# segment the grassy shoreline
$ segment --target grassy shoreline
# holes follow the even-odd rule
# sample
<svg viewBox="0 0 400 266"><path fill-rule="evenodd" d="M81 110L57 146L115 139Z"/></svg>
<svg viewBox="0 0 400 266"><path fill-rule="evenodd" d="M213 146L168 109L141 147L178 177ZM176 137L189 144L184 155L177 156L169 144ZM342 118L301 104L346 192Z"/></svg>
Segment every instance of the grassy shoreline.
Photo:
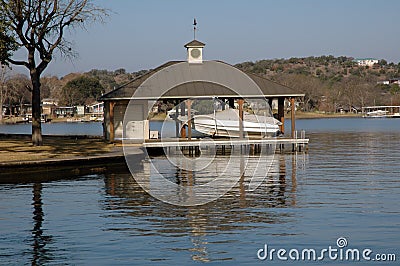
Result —
<svg viewBox="0 0 400 266"><path fill-rule="evenodd" d="M111 144L107 143L100 139L87 139L59 138L43 137L44 145L37 147L32 145L30 138L12 137L14 138L0 139L0 163L6 163L30 161L37 161L53 159L68 159L79 158L98 155L114 152L121 148Z"/></svg>
<svg viewBox="0 0 400 266"><path fill-rule="evenodd" d="M315 118L319 119L324 118L357 118L362 117L362 114L358 114L348 113L344 114L336 113L326 113L306 112L301 112L299 111L295 113L296 119L311 119ZM285 114L285 119L289 119L291 118L291 114L289 113L287 114Z"/></svg>

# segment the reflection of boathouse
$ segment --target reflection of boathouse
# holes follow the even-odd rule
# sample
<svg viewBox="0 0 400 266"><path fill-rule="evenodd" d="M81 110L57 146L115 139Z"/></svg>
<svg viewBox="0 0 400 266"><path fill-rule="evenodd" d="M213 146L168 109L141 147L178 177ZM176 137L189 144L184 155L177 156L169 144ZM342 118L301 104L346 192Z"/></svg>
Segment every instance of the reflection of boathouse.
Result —
<svg viewBox="0 0 400 266"><path fill-rule="evenodd" d="M151 168L151 164L171 170L172 176L171 181L179 184L183 187L189 187L196 183L201 182L202 177L198 172L185 170L170 163L163 157L153 158L151 162L147 160L137 161L132 173L120 168L117 172L105 173L105 191L108 196L101 203L106 210L112 210L107 214L114 217L122 217L129 216L129 222L122 227L117 223L110 223L108 230L117 230L121 232L127 232L131 235L146 233L137 221L153 225L151 234L162 235L177 234L181 236L185 235L190 242L184 242L181 248L187 249L187 253L193 261L206 262L215 260L215 247L209 240L216 234L234 234L239 230L249 230L254 226L261 225L267 227L279 224L285 224L295 215L291 210L297 206L297 182L296 178L297 160L301 163L305 160L295 155L290 156L277 154L272 161L271 170L265 178L265 182L255 191L248 191L249 179L248 174L254 172L254 164L250 164L246 168L247 174L243 175L235 186L224 196L217 200L201 206L172 207L159 200L155 200L152 196L144 191L142 187L134 180L142 178L149 180L150 189L158 190L163 188L153 182L158 172L155 168ZM171 192L184 197L186 190L182 189ZM247 156L240 156L239 160L247 160Z"/></svg>
<svg viewBox="0 0 400 266"><path fill-rule="evenodd" d="M293 106L296 97L305 96L293 89L253 74L244 72L226 63L219 61L203 61L202 50L206 45L196 40L184 45L187 49L187 61L170 61L118 88L102 96L100 100L104 102L104 137L111 142L125 138L143 140L149 138L149 126L148 115L156 101L169 101L176 105L188 99L193 99L218 97L232 106L237 102L243 105L243 100L257 98L266 98L271 106L272 100L277 99L278 105L277 119L283 122L285 109L285 99L290 99ZM126 136L127 121L131 122L129 126L134 132L133 136ZM124 114L129 104L129 119L124 122ZM130 100L134 94L134 101Z"/></svg>

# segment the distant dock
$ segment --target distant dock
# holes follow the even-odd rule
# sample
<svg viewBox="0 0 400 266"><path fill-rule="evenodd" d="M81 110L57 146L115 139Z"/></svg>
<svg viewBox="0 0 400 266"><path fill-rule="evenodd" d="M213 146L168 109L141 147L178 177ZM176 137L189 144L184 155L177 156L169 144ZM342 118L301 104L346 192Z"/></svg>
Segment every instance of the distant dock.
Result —
<svg viewBox="0 0 400 266"><path fill-rule="evenodd" d="M364 119L365 118L400 118L400 106L368 106L366 107L362 107L362 111Z"/></svg>

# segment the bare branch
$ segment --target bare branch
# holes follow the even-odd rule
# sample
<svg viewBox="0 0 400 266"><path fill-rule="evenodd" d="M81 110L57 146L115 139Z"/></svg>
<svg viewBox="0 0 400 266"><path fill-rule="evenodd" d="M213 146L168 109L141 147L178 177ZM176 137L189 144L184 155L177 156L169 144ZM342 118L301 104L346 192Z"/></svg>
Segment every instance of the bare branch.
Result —
<svg viewBox="0 0 400 266"><path fill-rule="evenodd" d="M14 60L10 58L7 60L12 64L17 65L24 66L28 68L29 68L29 64L28 63L24 61L20 61Z"/></svg>

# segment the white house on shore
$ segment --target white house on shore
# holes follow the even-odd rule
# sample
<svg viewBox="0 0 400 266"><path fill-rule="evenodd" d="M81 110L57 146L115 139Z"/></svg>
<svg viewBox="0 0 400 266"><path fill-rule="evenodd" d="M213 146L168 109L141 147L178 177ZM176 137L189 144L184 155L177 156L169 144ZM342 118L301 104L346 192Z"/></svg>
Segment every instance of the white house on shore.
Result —
<svg viewBox="0 0 400 266"><path fill-rule="evenodd" d="M371 67L375 64L378 64L379 62L379 60L374 58L358 58L360 59L356 59L353 61L357 62L358 66L367 66Z"/></svg>

